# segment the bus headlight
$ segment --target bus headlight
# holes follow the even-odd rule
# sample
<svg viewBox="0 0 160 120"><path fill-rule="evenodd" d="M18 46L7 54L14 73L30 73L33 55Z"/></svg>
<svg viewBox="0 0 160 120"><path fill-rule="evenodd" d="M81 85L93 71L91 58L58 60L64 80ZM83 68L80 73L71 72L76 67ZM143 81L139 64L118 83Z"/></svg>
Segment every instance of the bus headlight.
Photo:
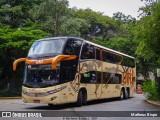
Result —
<svg viewBox="0 0 160 120"><path fill-rule="evenodd" d="M53 94L58 92L66 88L68 86L62 86L62 87L46 92L49 94Z"/></svg>
<svg viewBox="0 0 160 120"><path fill-rule="evenodd" d="M60 88L53 90L46 93L52 94L56 93L60 91Z"/></svg>
<svg viewBox="0 0 160 120"><path fill-rule="evenodd" d="M27 94L27 92L23 90L22 91L23 94Z"/></svg>

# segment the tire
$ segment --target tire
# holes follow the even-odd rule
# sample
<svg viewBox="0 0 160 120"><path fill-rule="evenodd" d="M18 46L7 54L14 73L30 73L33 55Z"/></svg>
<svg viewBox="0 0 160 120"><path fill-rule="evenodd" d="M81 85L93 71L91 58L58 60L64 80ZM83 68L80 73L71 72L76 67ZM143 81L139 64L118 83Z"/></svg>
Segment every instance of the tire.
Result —
<svg viewBox="0 0 160 120"><path fill-rule="evenodd" d="M124 95L125 99L127 99L129 98L129 91L127 89L125 92L125 97Z"/></svg>
<svg viewBox="0 0 160 120"><path fill-rule="evenodd" d="M52 108L55 106L52 104L48 104L49 107Z"/></svg>
<svg viewBox="0 0 160 120"><path fill-rule="evenodd" d="M82 101L83 99L82 104L84 104L84 106L87 102L87 93L84 92L82 95Z"/></svg>
<svg viewBox="0 0 160 120"><path fill-rule="evenodd" d="M122 88L121 90L119 99L122 100L125 98L125 92Z"/></svg>
<svg viewBox="0 0 160 120"><path fill-rule="evenodd" d="M82 91L79 91L77 99L76 106L81 107L82 106L83 98Z"/></svg>

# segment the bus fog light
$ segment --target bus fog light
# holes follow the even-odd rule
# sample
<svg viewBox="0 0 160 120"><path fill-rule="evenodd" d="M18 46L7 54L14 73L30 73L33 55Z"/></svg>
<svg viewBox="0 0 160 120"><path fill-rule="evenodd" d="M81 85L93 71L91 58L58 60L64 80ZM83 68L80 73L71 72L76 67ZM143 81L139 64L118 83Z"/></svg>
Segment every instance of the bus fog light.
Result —
<svg viewBox="0 0 160 120"><path fill-rule="evenodd" d="M27 92L23 90L22 91L23 94L27 94Z"/></svg>
<svg viewBox="0 0 160 120"><path fill-rule="evenodd" d="M58 96L55 96L51 98L51 101L55 100L57 97Z"/></svg>

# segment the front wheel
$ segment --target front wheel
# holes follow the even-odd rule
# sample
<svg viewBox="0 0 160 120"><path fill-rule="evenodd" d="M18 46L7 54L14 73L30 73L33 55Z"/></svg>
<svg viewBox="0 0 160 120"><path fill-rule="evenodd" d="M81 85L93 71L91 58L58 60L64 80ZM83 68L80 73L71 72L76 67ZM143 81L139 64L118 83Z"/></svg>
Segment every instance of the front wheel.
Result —
<svg viewBox="0 0 160 120"><path fill-rule="evenodd" d="M83 99L82 92L83 91L79 91L76 104L79 108L80 106L81 108Z"/></svg>
<svg viewBox="0 0 160 120"><path fill-rule="evenodd" d="M51 108L53 108L54 105L53 104L49 104L47 105Z"/></svg>

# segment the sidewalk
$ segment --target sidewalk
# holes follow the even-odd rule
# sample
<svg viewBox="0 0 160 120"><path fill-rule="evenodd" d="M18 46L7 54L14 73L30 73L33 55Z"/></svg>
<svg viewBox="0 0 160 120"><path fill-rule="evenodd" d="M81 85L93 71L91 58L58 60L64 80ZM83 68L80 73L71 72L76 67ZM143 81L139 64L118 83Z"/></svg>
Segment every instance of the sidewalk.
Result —
<svg viewBox="0 0 160 120"><path fill-rule="evenodd" d="M21 99L23 97L19 96L20 97L16 96L18 97L0 97L0 99Z"/></svg>
<svg viewBox="0 0 160 120"><path fill-rule="evenodd" d="M160 101L147 100L145 101L149 103L160 107Z"/></svg>

